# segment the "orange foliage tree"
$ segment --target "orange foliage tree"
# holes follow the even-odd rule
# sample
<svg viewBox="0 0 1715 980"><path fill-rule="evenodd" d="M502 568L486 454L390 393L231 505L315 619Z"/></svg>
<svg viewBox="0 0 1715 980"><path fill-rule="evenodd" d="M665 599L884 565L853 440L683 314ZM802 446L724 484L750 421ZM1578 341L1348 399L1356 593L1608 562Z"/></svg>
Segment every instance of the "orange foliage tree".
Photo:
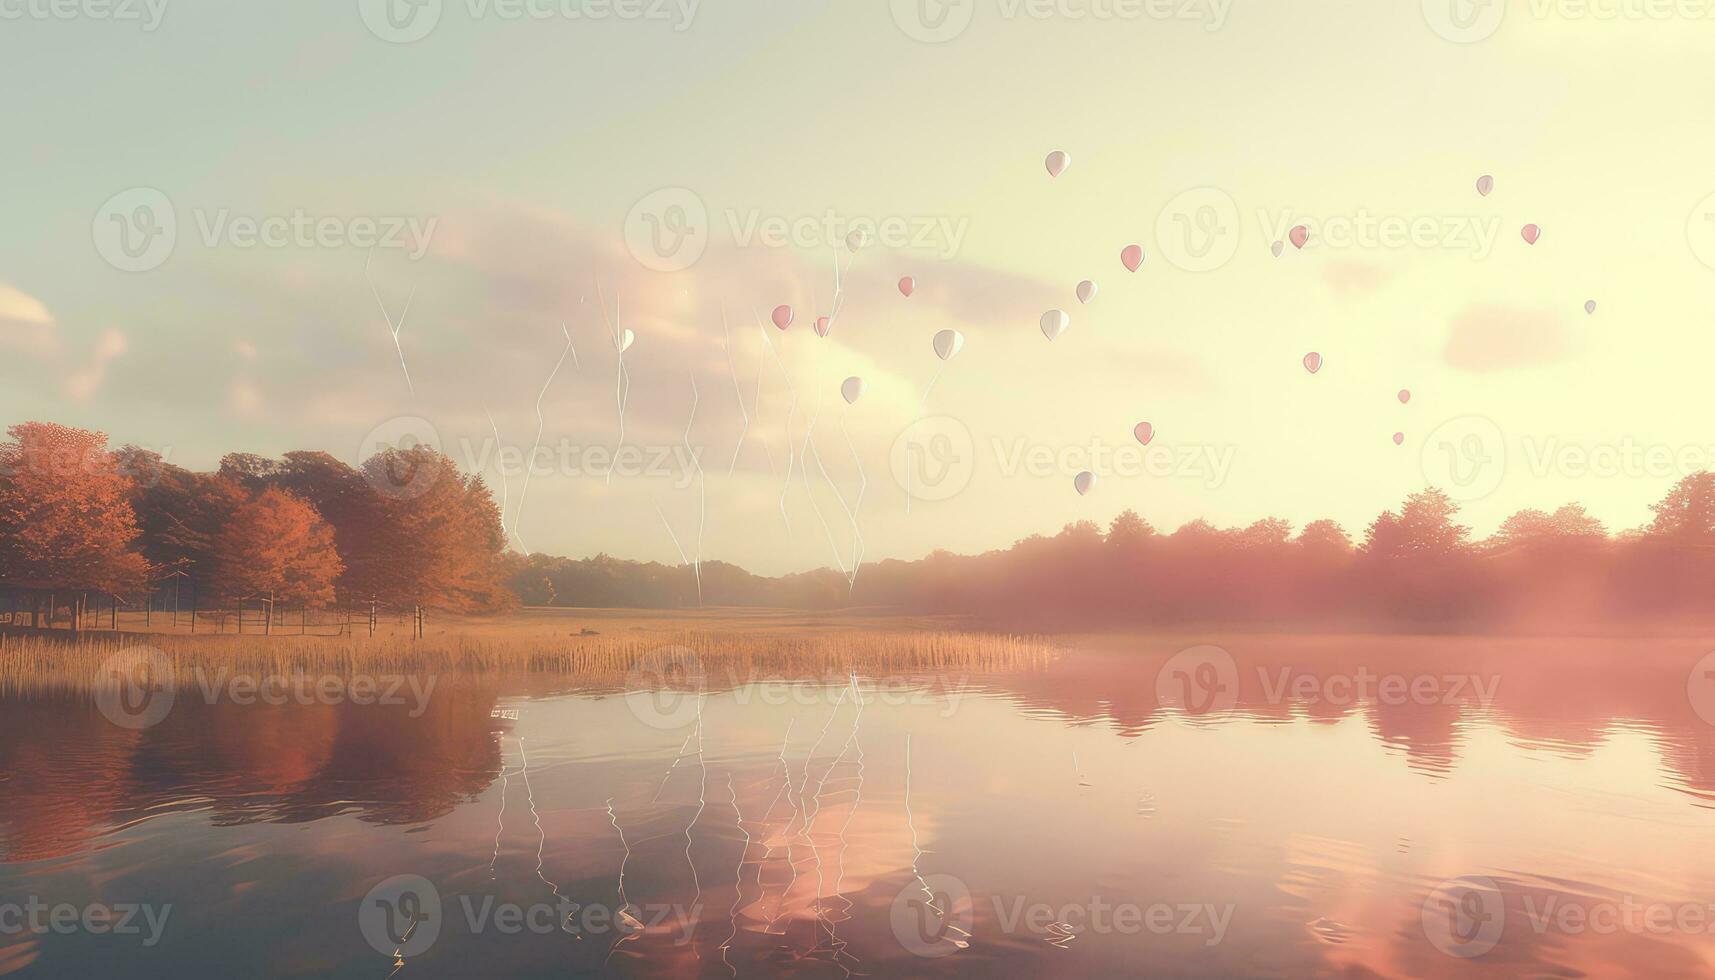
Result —
<svg viewBox="0 0 1715 980"><path fill-rule="evenodd" d="M257 597L310 606L324 606L334 600L334 584L344 567L335 548L333 530L309 503L278 489L266 488L235 508L215 541L216 582L220 593L233 598Z"/></svg>
<svg viewBox="0 0 1715 980"><path fill-rule="evenodd" d="M146 561L129 549L139 532L129 498L131 481L118 467L105 435L49 423L27 422L8 429L12 441L0 443L0 578L53 588L88 589L121 592L140 587L147 575Z"/></svg>

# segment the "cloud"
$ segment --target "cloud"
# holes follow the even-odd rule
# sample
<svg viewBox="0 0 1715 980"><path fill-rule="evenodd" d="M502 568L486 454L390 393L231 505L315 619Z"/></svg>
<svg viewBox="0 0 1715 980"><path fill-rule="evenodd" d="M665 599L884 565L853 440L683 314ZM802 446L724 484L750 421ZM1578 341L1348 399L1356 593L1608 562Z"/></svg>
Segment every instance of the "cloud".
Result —
<svg viewBox="0 0 1715 980"><path fill-rule="evenodd" d="M1476 303L1462 311L1452 321L1444 355L1448 364L1461 370L1483 373L1547 364L1565 358L1575 348L1575 339L1567 323L1553 311L1521 309Z"/></svg>
<svg viewBox="0 0 1715 980"><path fill-rule="evenodd" d="M98 391L105 379L108 364L123 354L129 345L124 332L109 327L103 333L92 352L91 360L88 366L71 374L66 380L65 391L69 398L79 401L86 401Z"/></svg>
<svg viewBox="0 0 1715 980"><path fill-rule="evenodd" d="M24 350L32 354L46 355L54 353L59 347L55 333L55 320L45 305L39 300L6 283L0 282L0 344Z"/></svg>

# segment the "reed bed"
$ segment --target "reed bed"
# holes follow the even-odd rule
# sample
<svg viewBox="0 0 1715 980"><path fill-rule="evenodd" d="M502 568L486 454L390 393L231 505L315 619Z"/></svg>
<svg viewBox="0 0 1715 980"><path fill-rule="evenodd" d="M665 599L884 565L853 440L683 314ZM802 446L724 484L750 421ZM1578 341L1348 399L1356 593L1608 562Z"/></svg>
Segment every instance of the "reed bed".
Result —
<svg viewBox="0 0 1715 980"><path fill-rule="evenodd" d="M769 629L749 623L665 621L630 625L620 633L583 634L482 623L468 630L450 629L416 641L403 637L297 637L88 634L69 636L0 634L0 694L87 688L115 655L139 648L158 652L183 680L212 670L254 676L531 673L606 681L641 676L648 684L672 684L692 675L731 679L737 677L830 677L954 671L977 673L1042 666L1057 654L1046 638L970 631L802 624Z"/></svg>

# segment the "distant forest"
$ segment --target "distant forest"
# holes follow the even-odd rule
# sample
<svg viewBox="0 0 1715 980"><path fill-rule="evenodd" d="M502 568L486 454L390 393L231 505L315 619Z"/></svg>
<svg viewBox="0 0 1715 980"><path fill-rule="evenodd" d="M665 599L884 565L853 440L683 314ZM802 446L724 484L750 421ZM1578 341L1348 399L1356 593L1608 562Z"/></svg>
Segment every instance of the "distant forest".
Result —
<svg viewBox="0 0 1715 980"><path fill-rule="evenodd" d="M497 505L486 484L431 448L386 449L354 468L324 452L291 452L278 459L230 453L213 473L187 471L135 446L110 450L103 434L32 421L12 427L0 447L0 583L15 613L40 594L95 591L135 602L179 578L215 602L258 602L302 608L361 607L487 614L518 605L649 608L760 606L824 610L862 606L957 615L1042 628L1244 624L1441 629L1504 628L1569 629L1615 622L1661 627L1715 621L1715 473L1699 472L1681 479L1656 505L1649 525L1615 535L1576 504L1514 514L1488 539L1474 540L1450 497L1433 488L1374 518L1357 542L1334 521L1316 520L1299 531L1274 518L1227 530L1196 520L1164 535L1130 509L1103 528L1088 520L975 557L936 552L921 561L884 561L863 567L854 584L831 569L767 579L718 560L692 568L610 558L571 559L508 551Z"/></svg>
<svg viewBox="0 0 1715 980"><path fill-rule="evenodd" d="M1128 509L1105 528L1087 520L1067 525L1057 536L1032 536L1004 549L970 557L937 551L921 561L885 561L863 567L854 586L832 569L766 579L717 561L701 565L701 598L706 605L756 605L819 609L874 606L926 613L966 614L987 621L1050 628L1156 625L1290 625L1458 630L1479 628L1578 629L1619 621L1664 627L1715 621L1715 474L1701 472L1684 477L1652 509L1656 517L1647 526L1614 535L1577 504L1515 513L1490 537L1477 541L1459 521L1457 504L1437 488L1421 491L1373 520L1357 542L1333 520L1315 520L1297 533L1285 520L1270 518L1227 530L1197 519L1165 535ZM533 555L515 560L509 585L526 604L668 608L697 605L697 584L688 568L597 557L579 560Z"/></svg>

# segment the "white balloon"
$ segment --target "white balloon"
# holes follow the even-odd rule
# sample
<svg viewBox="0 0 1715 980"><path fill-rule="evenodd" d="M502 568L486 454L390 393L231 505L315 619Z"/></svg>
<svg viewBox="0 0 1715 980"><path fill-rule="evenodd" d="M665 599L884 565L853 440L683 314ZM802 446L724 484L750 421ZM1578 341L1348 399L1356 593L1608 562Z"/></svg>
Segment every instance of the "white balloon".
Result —
<svg viewBox="0 0 1715 980"><path fill-rule="evenodd" d="M1088 304L1096 295L1098 291L1098 286L1094 281L1088 280L1084 280L1079 283L1076 290L1077 297L1081 303Z"/></svg>
<svg viewBox="0 0 1715 980"><path fill-rule="evenodd" d="M1081 495L1087 495L1096 483L1096 476L1091 472L1085 471L1078 474L1074 480L1074 486L1077 492Z"/></svg>
<svg viewBox="0 0 1715 980"><path fill-rule="evenodd" d="M932 343L933 348L938 357L944 361L949 361L961 351L965 339L959 331L951 329L946 329L937 333L934 337Z"/></svg>
<svg viewBox="0 0 1715 980"><path fill-rule="evenodd" d="M1070 157L1065 151L1055 150L1049 154L1045 160L1045 165L1052 178L1056 178L1068 168L1070 161Z"/></svg>
<svg viewBox="0 0 1715 980"><path fill-rule="evenodd" d="M623 352L629 349L632 345L635 339L634 331L628 328L623 331L619 345L619 350Z"/></svg>
<svg viewBox="0 0 1715 980"><path fill-rule="evenodd" d="M849 404L854 404L863 396L867 389L867 384L862 378L854 376L848 378L842 383L841 390L842 395Z"/></svg>
<svg viewBox="0 0 1715 980"><path fill-rule="evenodd" d="M854 253L858 252L866 243L866 236L864 232L860 230L855 230L847 235L845 240L849 250Z"/></svg>
<svg viewBox="0 0 1715 980"><path fill-rule="evenodd" d="M1042 332L1048 340L1054 341L1069 328L1071 321L1067 313L1058 309L1053 309L1043 314L1040 324Z"/></svg>

